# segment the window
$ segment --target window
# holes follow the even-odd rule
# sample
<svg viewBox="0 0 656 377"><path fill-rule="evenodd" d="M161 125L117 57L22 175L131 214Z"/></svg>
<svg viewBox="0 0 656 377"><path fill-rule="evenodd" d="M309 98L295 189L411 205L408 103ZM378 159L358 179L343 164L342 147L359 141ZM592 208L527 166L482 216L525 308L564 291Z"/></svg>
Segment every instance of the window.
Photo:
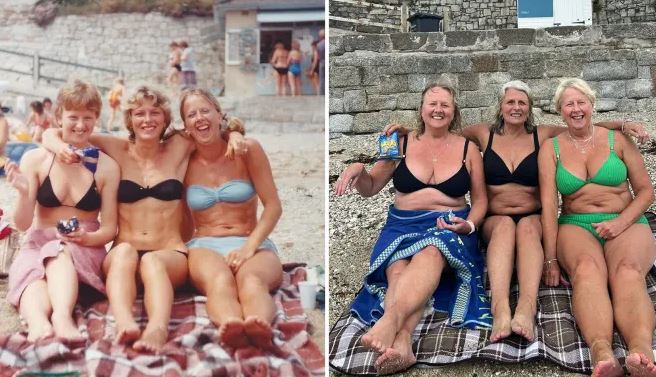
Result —
<svg viewBox="0 0 656 377"><path fill-rule="evenodd" d="M237 65L241 64L240 49L240 30L228 30L226 33L225 59L227 65Z"/></svg>

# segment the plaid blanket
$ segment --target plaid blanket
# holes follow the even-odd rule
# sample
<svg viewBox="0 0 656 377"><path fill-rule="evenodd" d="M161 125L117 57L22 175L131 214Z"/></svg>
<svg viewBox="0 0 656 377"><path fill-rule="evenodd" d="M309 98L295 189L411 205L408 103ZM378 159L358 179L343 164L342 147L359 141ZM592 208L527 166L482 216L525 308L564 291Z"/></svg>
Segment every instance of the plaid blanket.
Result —
<svg viewBox="0 0 656 377"><path fill-rule="evenodd" d="M137 352L130 347L114 344L115 325L106 300L97 302L87 307L77 306L74 314L80 330L89 336L89 341L74 343L51 338L33 343L27 341L25 334L15 334L8 336L0 336L0 377L11 376L19 373L42 371L52 372L77 371L84 376L168 376L311 376L324 374L324 358L319 348L309 335L308 320L301 307L297 283L305 279L305 269L300 264L285 264L284 269L283 284L274 296L278 310L274 323L274 348L265 352L254 348L240 349L232 355L217 344L218 329L209 321L206 311L206 298L188 293L176 295L169 326L169 341L158 355ZM136 320L143 326L147 320L143 303L140 297L135 304Z"/></svg>
<svg viewBox="0 0 656 377"><path fill-rule="evenodd" d="M576 325L571 306L572 289L563 287L550 288L542 285L539 292L536 323L537 327L536 341L530 343L523 338L514 334L500 342L492 344L488 341L491 330L477 330L461 329L448 326L446 314L434 312L423 317L413 334L413 349L416 355L418 364L431 366L453 363L469 359L486 359L514 363L536 358L547 359L569 370L580 373L591 373L592 367L589 350ZM348 309L329 331L329 363L332 368L343 373L362 375L377 375L373 364L378 355L364 347L360 343L360 339L369 328L349 313ZM613 346L615 355L622 362L628 354L628 347L616 331L613 337ZM646 279L649 294L656 308L656 267L653 267ZM511 291L511 309L516 305L518 292L516 284ZM652 214L647 214L652 231L656 237L656 217ZM656 342L651 347L656 350Z"/></svg>

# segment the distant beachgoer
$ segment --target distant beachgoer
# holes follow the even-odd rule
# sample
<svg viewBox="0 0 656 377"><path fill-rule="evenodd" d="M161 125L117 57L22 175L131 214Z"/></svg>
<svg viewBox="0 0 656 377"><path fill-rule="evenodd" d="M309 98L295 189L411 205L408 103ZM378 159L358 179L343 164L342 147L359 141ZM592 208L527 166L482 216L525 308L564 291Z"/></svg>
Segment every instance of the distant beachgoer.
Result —
<svg viewBox="0 0 656 377"><path fill-rule="evenodd" d="M301 63L302 55L300 49L300 43L295 39L292 43L292 48L289 53L288 60L288 77L289 83L291 90L292 96L297 96L301 95Z"/></svg>
<svg viewBox="0 0 656 377"><path fill-rule="evenodd" d="M169 45L169 50L170 50L168 63L167 70L167 77L166 82L172 87L177 89L180 83L180 73L182 70L181 63L181 59L182 51L179 44L175 41L172 41Z"/></svg>
<svg viewBox="0 0 656 377"><path fill-rule="evenodd" d="M190 89L195 87L197 83L196 78L195 64L193 58L193 50L186 41L182 41L178 44L182 50L180 59L180 63L182 75L182 89Z"/></svg>
<svg viewBox="0 0 656 377"><path fill-rule="evenodd" d="M56 121L53 111L53 106L51 98L45 97L42 102L44 110L44 114L45 113L48 120L49 125L52 127L57 127L59 126Z"/></svg>
<svg viewBox="0 0 656 377"><path fill-rule="evenodd" d="M32 140L38 143L42 142L41 141L41 136L45 130L50 126L49 120L44 111L44 108L42 103L38 101L34 101L30 103L31 112L26 122L26 127L34 126L34 128L31 132Z"/></svg>
<svg viewBox="0 0 656 377"><path fill-rule="evenodd" d="M120 111L121 100L124 90L124 79L120 78L115 79L114 87L110 91L108 95L108 102L111 110L105 131L109 132L113 129L113 125L115 118L117 110Z"/></svg>
<svg viewBox="0 0 656 377"><path fill-rule="evenodd" d="M317 49L319 56L319 62L320 92L321 94L325 94L325 32L323 28L319 32L319 41L317 44Z"/></svg>
<svg viewBox="0 0 656 377"><path fill-rule="evenodd" d="M286 86L287 82L288 65L289 67L288 59L289 51L287 50L282 42L277 42L274 46L274 51L272 56L270 62L274 70L274 74L276 78L276 96L287 96L287 90Z"/></svg>
<svg viewBox="0 0 656 377"><path fill-rule="evenodd" d="M9 125L4 115L1 104L0 105L0 160L4 154L4 148L8 140L9 136ZM0 172L2 168L2 164L0 164Z"/></svg>
<svg viewBox="0 0 656 377"><path fill-rule="evenodd" d="M311 46L312 50L312 56L311 65L308 71L308 76L314 89L316 95L320 95L320 88L321 82L319 73L320 71L320 60L319 53L317 48L318 40L312 42Z"/></svg>

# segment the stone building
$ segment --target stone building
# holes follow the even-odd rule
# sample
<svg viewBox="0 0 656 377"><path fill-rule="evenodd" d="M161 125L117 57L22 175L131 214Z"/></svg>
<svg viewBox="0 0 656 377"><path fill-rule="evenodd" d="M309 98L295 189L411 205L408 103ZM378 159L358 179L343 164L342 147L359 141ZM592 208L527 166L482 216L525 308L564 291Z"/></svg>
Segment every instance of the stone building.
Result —
<svg viewBox="0 0 656 377"><path fill-rule="evenodd" d="M275 42L282 42L289 50L292 40L297 40L301 43L302 61L302 94L313 94L314 92L305 73L310 66L312 54L311 45L312 41L318 38L318 31L324 27L325 9L323 0L217 0L214 9L215 20L219 27L219 44L225 50L222 57L223 75L226 96L234 96L275 95L275 80L272 67L269 63Z"/></svg>
<svg viewBox="0 0 656 377"><path fill-rule="evenodd" d="M406 31L402 24L408 16L418 13L434 14L443 17L441 31L481 30L546 27L556 26L650 22L656 21L655 5L653 0L365 0L330 0L329 13L330 26L338 28L369 33L384 33ZM402 9L405 3L407 10Z"/></svg>

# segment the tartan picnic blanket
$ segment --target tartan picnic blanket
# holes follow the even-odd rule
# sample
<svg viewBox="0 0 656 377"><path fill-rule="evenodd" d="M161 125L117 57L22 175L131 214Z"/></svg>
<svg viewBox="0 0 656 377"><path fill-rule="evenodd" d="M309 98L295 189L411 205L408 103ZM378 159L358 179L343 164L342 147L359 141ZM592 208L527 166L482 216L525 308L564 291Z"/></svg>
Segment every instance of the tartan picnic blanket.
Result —
<svg viewBox="0 0 656 377"><path fill-rule="evenodd" d="M0 377L12 376L29 372L47 371L52 373L77 371L81 376L128 376L133 377L168 376L316 376L324 374L324 358L320 349L311 337L308 319L300 304L297 282L305 280L306 272L302 264L285 264L282 287L273 295L278 309L273 323L274 335L274 348L266 351L254 348L239 349L232 355L218 344L218 329L210 321L206 312L206 298L189 293L176 295L169 325L169 340L159 354L140 353L130 347L114 344L115 325L106 300L99 301L87 307L77 305L74 315L80 330L88 335L89 340L81 342L65 342L59 339L51 338L32 343L28 342L24 333L0 336ZM143 327L147 320L142 297L138 297L135 307L135 319Z"/></svg>
<svg viewBox="0 0 656 377"><path fill-rule="evenodd" d="M537 329L535 342L529 342L515 334L497 343L489 343L490 330L475 330L451 327L447 325L448 319L446 313L433 312L424 316L413 332L413 350L417 358L417 365L434 366L453 363L470 359L485 359L511 363L515 363L537 358L549 360L576 373L591 373L592 367L589 350L576 325L571 306L572 290L562 286L553 288L541 285L538 295L538 301L536 323ZM379 355L362 346L359 341L369 327L350 314L348 308L336 322L330 331L328 348L330 368L343 373L357 375L377 375L373 363ZM616 330L613 336L613 347L615 355L621 363L628 354L628 347ZM648 292L656 309L656 267L652 267L646 279ZM647 217L653 233L656 237L656 215L647 212ZM518 294L516 283L511 291L510 301L512 309L516 305ZM651 346L656 351L656 342Z"/></svg>

